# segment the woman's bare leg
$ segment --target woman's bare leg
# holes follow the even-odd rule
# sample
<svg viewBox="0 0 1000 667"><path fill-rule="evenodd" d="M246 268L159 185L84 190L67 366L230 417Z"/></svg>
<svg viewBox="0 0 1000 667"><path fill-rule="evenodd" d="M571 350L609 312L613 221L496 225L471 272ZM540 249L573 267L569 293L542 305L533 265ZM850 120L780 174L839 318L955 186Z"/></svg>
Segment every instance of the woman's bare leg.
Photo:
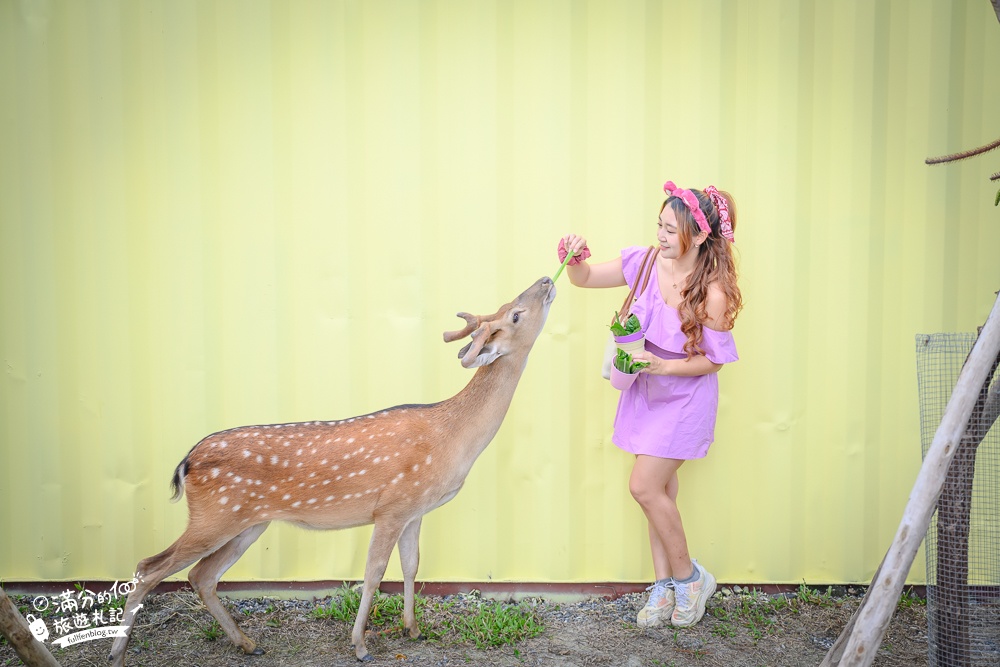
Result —
<svg viewBox="0 0 1000 667"><path fill-rule="evenodd" d="M649 524L655 571L658 579L672 576L676 579L684 579L691 576L693 569L680 514L676 504L677 485L676 474L683 460L666 459L643 455L638 455L629 480L630 492L642 509ZM658 545L653 538L658 538Z"/></svg>

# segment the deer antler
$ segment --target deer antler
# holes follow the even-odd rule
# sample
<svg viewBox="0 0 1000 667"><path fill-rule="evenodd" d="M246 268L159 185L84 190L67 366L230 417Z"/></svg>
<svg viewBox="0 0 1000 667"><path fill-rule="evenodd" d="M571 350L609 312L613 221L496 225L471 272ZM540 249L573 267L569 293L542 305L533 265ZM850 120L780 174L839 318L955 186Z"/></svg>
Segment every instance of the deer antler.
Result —
<svg viewBox="0 0 1000 667"><path fill-rule="evenodd" d="M444 343L452 342L464 338L480 326L482 318L463 312L461 312L456 315L466 320L468 326L458 331L445 332L443 335Z"/></svg>
<svg viewBox="0 0 1000 667"><path fill-rule="evenodd" d="M444 342L452 342L463 338L471 334L474 336L479 335L474 332L481 327L484 323L493 322L500 318L503 313L509 308L509 304L503 307L493 314L488 316L476 316L463 312L457 313L457 316L466 320L467 326L461 330L443 333Z"/></svg>

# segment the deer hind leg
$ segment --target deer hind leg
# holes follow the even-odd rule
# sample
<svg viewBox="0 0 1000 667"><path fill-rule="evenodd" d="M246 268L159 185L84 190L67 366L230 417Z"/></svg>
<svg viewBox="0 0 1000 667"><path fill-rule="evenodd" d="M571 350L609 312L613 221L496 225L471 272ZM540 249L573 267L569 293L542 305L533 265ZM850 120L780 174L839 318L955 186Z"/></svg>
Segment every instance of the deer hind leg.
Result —
<svg viewBox="0 0 1000 667"><path fill-rule="evenodd" d="M223 574L234 564L268 527L269 523L265 522L246 529L214 552L202 558L190 572L188 577L189 581L212 615L216 619L231 641L246 654L260 655L264 652L242 632L232 617L224 607L217 595L217 585Z"/></svg>
<svg viewBox="0 0 1000 667"><path fill-rule="evenodd" d="M216 537L207 538L192 532L189 527L172 545L162 552L139 562L136 568L137 583L135 588L128 596L123 614L123 623L126 627L124 635L115 638L109 658L112 662L112 667L124 667L125 653L135 621L136 615L146 595L167 577L178 572L218 548L219 544Z"/></svg>
<svg viewBox="0 0 1000 667"><path fill-rule="evenodd" d="M424 639L417 624L415 616L414 590L416 575L419 563L419 534L423 517L418 517L409 523L403 531L399 539L398 545L400 561L404 579L404 611L403 616L404 628L412 639Z"/></svg>
<svg viewBox="0 0 1000 667"><path fill-rule="evenodd" d="M377 592L393 549L407 523L393 519L379 518L375 523L367 558L362 596L352 634L352 641L358 660L368 661L374 659L367 651L364 634L375 593Z"/></svg>

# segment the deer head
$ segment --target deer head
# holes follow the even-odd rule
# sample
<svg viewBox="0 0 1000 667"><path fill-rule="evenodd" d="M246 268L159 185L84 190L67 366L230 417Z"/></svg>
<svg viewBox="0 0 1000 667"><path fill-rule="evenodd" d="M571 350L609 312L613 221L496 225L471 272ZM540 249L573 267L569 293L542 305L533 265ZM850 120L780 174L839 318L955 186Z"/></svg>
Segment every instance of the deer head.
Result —
<svg viewBox="0 0 1000 667"><path fill-rule="evenodd" d="M516 298L490 316L477 316L462 312L456 315L466 320L464 329L444 333L444 342L452 342L471 335L472 340L457 353L464 368L475 368L490 364L502 356L514 354L527 354L544 325L551 304L555 297L556 292L551 279L546 277L539 280Z"/></svg>

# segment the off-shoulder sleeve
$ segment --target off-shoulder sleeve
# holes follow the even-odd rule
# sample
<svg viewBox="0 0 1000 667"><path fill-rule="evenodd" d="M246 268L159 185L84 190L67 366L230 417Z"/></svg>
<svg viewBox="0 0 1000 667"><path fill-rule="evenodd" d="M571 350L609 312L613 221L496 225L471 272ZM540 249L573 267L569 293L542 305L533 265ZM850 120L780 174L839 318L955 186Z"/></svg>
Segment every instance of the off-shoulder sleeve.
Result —
<svg viewBox="0 0 1000 667"><path fill-rule="evenodd" d="M621 251L622 263L622 268L625 279L630 288L634 284L640 268L647 251L649 247L635 246L625 248Z"/></svg>
<svg viewBox="0 0 1000 667"><path fill-rule="evenodd" d="M704 351L705 356L714 363L718 364L722 364L734 362L738 360L738 356L733 336L731 331L717 331L703 326L701 347Z"/></svg>

